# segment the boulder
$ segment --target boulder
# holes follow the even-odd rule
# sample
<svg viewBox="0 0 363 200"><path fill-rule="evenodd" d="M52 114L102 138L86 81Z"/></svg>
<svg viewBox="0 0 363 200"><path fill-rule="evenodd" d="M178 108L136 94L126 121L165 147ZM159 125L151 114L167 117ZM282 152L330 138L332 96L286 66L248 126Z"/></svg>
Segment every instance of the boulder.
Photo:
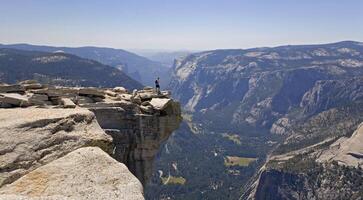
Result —
<svg viewBox="0 0 363 200"><path fill-rule="evenodd" d="M82 95L89 95L101 97L104 97L105 93L103 90L96 88L89 87L87 88L80 88L79 90L79 94Z"/></svg>
<svg viewBox="0 0 363 200"><path fill-rule="evenodd" d="M30 105L28 97L15 93L3 93L1 94L0 95L0 101L3 103L10 104L14 106L16 106L25 107Z"/></svg>
<svg viewBox="0 0 363 200"><path fill-rule="evenodd" d="M65 109L19 108L12 109L0 109L0 169L7 169L5 170L0 170L0 186L13 182L28 172L33 170L62 156L76 149L87 146L97 146L108 152L112 152L112 138L103 131L97 122L94 114L90 110L80 108L72 109Z"/></svg>
<svg viewBox="0 0 363 200"><path fill-rule="evenodd" d="M116 87L112 90L115 92L120 93L127 93L127 89L126 89L123 87Z"/></svg>
<svg viewBox="0 0 363 200"><path fill-rule="evenodd" d="M67 98L61 98L60 101L64 108L75 108L76 106L76 105L71 99Z"/></svg>
<svg viewBox="0 0 363 200"><path fill-rule="evenodd" d="M105 94L112 97L116 97L117 95L117 93L110 90L105 90Z"/></svg>
<svg viewBox="0 0 363 200"><path fill-rule="evenodd" d="M5 93L14 92L21 93L25 92L25 88L21 85L0 85L0 93Z"/></svg>
<svg viewBox="0 0 363 200"><path fill-rule="evenodd" d="M128 169L124 164L116 161L98 147L85 147L74 151L29 173L13 183L0 189L0 198L6 195L15 195L21 198L38 198L67 199L87 200L100 199L114 200L118 199L129 200L139 200L144 199L143 194L143 187L139 181Z"/></svg>
<svg viewBox="0 0 363 200"><path fill-rule="evenodd" d="M168 104L172 102L172 100L171 99L157 98L153 98L150 102L150 103L153 107L153 108L157 110L161 110L165 109L168 105Z"/></svg>

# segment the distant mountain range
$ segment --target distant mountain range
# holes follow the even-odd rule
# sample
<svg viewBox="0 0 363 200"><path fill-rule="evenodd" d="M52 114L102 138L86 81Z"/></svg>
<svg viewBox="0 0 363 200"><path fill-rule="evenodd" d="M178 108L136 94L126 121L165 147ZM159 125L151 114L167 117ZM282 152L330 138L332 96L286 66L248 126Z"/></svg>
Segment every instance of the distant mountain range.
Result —
<svg viewBox="0 0 363 200"><path fill-rule="evenodd" d="M350 41L323 45L308 45L284 46L273 48L259 48L243 50L221 50L209 51L193 54L177 61L174 70L171 86L174 92L188 111L193 113L195 117L199 116L203 119L214 121L217 129L217 123L227 123L238 129L246 126L262 128L269 130L274 121L298 108L302 110L304 114L315 114L314 110L308 109L307 100L302 101L305 93L312 89L318 80L325 80L346 79L363 75L363 44ZM334 106L331 101L325 109Z"/></svg>
<svg viewBox="0 0 363 200"><path fill-rule="evenodd" d="M140 82L145 85L154 85L153 81L158 77L160 77L164 86L169 82L170 78L170 67L166 67L162 64L160 62L152 61L146 58L124 50L120 49L107 48L97 47L62 47L44 46L25 44L10 44L8 45L0 44L0 48L10 48L15 49L32 51L53 52L62 52L72 54L80 57L89 59L97 61L103 64L112 66L117 68L121 70L134 79Z"/></svg>
<svg viewBox="0 0 363 200"><path fill-rule="evenodd" d="M175 60L186 56L194 52L190 51L173 51L153 50L134 50L133 52L137 53L137 54L147 58L151 60L159 62L163 64L164 66L169 67L171 68L173 65Z"/></svg>
<svg viewBox="0 0 363 200"><path fill-rule="evenodd" d="M35 79L41 82L69 86L83 86L106 87L122 86L129 89L142 88L143 85L131 78L123 72L113 67L105 65L93 60L83 58L66 53L53 53L33 51L29 51L14 49L0 49L0 82L13 83L29 79Z"/></svg>
<svg viewBox="0 0 363 200"><path fill-rule="evenodd" d="M230 199L361 199L363 190L362 161L363 150L361 143L363 136L363 127L358 125L363 122L362 108L363 100L363 43L350 41L329 44L315 45L293 45L269 48L217 50L194 53L176 61L170 86L174 95L181 103L184 108L185 124L167 142L156 163L153 181L146 188L146 196L151 199ZM179 180L183 178L183 184L166 184L159 179L161 172L172 178Z"/></svg>

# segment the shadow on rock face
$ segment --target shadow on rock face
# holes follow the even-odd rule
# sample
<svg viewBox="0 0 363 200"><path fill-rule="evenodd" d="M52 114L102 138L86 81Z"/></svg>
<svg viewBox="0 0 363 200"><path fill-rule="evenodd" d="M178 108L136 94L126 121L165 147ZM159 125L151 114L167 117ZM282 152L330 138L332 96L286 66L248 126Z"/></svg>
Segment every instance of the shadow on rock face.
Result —
<svg viewBox="0 0 363 200"><path fill-rule="evenodd" d="M117 107L97 108L91 108L90 110L95 113L97 120L106 133L112 136L114 147L113 157L120 162L125 163L133 174L145 185L151 176L152 173L153 161L160 148L161 144L168 139L172 132L179 128L182 119L181 115L180 104L171 100L162 110L155 110L153 114L143 114L136 112L134 107L124 108Z"/></svg>

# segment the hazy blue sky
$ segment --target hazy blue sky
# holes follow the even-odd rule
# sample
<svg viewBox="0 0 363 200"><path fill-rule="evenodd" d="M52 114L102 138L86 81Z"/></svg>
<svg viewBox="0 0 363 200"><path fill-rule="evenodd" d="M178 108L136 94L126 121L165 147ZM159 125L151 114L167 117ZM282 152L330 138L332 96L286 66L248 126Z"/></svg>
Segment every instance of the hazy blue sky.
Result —
<svg viewBox="0 0 363 200"><path fill-rule="evenodd" d="M259 46L273 46L287 44L324 43L345 40L354 40L363 41L363 0L220 0L77 0L0 0L0 43L26 43L71 46L82 46L86 45L101 46L130 49L195 49L200 50L222 48L243 48Z"/></svg>

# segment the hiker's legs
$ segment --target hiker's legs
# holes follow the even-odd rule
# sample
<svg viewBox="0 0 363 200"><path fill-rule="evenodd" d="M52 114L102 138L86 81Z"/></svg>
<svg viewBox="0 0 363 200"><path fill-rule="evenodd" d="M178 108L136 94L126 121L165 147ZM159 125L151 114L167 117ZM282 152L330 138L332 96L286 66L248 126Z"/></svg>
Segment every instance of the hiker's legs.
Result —
<svg viewBox="0 0 363 200"><path fill-rule="evenodd" d="M160 87L156 87L156 91L159 95L160 93Z"/></svg>

